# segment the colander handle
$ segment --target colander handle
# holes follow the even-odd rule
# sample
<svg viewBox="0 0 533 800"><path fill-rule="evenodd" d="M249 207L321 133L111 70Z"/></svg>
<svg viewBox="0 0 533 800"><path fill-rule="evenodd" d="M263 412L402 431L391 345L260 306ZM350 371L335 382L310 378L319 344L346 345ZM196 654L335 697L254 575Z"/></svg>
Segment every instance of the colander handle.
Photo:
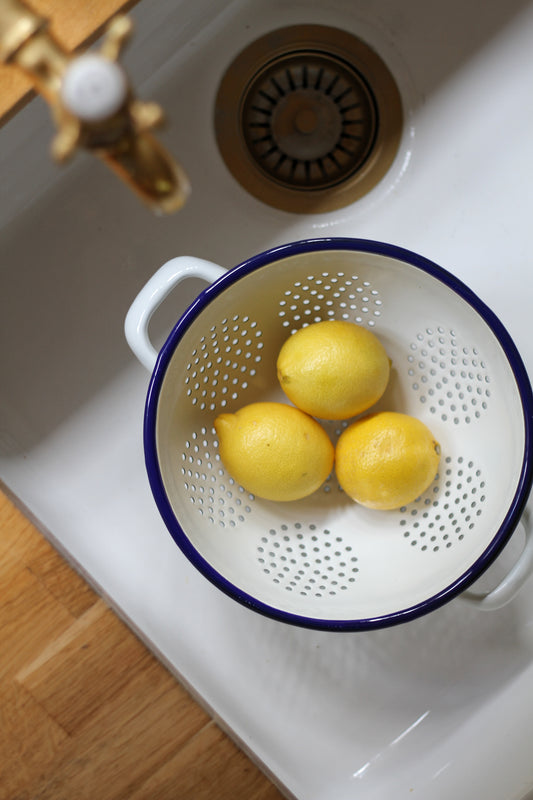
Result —
<svg viewBox="0 0 533 800"><path fill-rule="evenodd" d="M526 511L519 524L525 536L525 542L524 547L519 557L509 572L495 588L488 592L483 593L470 590L464 592L459 596L464 600L483 610L493 610L503 607L513 599L533 571L533 530L529 516Z"/></svg>
<svg viewBox="0 0 533 800"><path fill-rule="evenodd" d="M160 267L140 291L130 307L125 319L125 333L126 339L131 349L140 362L151 372L155 366L158 354L149 339L148 328L151 317L162 302L179 283L189 278L202 279L210 284L226 273L225 269L212 262L194 257L183 256L171 259Z"/></svg>

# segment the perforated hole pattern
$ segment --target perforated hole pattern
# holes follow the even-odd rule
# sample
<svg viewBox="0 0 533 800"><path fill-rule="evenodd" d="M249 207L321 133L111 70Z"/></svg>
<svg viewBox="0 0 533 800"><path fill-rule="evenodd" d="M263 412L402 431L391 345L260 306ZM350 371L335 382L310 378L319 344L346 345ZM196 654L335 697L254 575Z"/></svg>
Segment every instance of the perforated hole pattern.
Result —
<svg viewBox="0 0 533 800"><path fill-rule="evenodd" d="M431 413L439 416L443 422L453 422L456 426L461 422L468 424L474 419L478 419L487 408L487 404L490 397L490 380L485 363L480 357L477 348L460 342L454 330L448 330L440 326L435 329L429 328L418 334L410 346L408 375L411 379L411 388L418 393L420 402L427 405Z"/></svg>
<svg viewBox="0 0 533 800"><path fill-rule="evenodd" d="M285 328L290 328L291 333L306 325L326 319L341 319L350 320L358 324L366 324L370 327L374 327L377 319L381 316L383 302L377 289L373 288L369 281L360 279L357 275L346 275L340 271L334 275L324 272L316 276L310 275L306 281L297 281L292 288L286 290L284 299L280 301L279 315Z"/></svg>
<svg viewBox="0 0 533 800"><path fill-rule="evenodd" d="M404 516L400 521L404 537L412 547L420 547L421 550L436 553L442 548L448 549L464 540L465 536L474 528L476 519L481 515L486 497L484 493L485 483L481 471L473 461L458 457L455 461L450 457L445 457L442 471L436 478L430 490L422 497L399 511Z"/></svg>
<svg viewBox="0 0 533 800"><path fill-rule="evenodd" d="M235 527L238 523L242 523L252 511L254 496L250 494L232 478L228 476L221 464L219 455L216 448L215 430L202 427L199 432L193 432L190 438L185 444L185 449L181 455L181 464L180 471L184 481L184 486L190 501L197 509L198 513L214 525Z"/></svg>
<svg viewBox="0 0 533 800"><path fill-rule="evenodd" d="M236 400L240 393L248 387L248 380L256 375L256 365L262 361L261 352L263 348L262 333L256 322L245 316L234 315L231 319L224 319L219 326L212 326L208 336L201 337L199 347L192 352L191 361L187 364L185 379L187 397L202 410L208 409L212 411L225 408L229 400Z"/></svg>
<svg viewBox="0 0 533 800"><path fill-rule="evenodd" d="M305 525L298 522L290 526L283 524L277 529L270 529L267 535L262 536L257 549L259 563L262 567L264 573L271 576L274 583L280 585L289 592L298 592L301 596L313 595L319 598L325 595L333 596L339 591L344 591L354 582L359 571L358 558L353 552L351 545L346 545L341 537L333 535L329 529L320 530L313 524Z"/></svg>

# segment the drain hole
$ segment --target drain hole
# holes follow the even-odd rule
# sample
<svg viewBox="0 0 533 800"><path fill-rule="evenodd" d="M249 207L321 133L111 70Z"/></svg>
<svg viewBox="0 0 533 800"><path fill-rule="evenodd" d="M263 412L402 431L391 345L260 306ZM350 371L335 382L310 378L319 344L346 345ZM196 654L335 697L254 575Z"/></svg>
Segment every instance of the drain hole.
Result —
<svg viewBox="0 0 533 800"><path fill-rule="evenodd" d="M220 151L231 173L250 193L269 204L282 209L301 213L333 210L347 205L365 194L379 182L394 160L399 144L403 120L400 96L391 74L378 55L360 40L340 30L319 26L294 26L271 33L253 43L238 56L226 72L219 89L215 114L216 135Z"/></svg>
<svg viewBox="0 0 533 800"><path fill-rule="evenodd" d="M268 177L289 188L308 189L332 186L353 174L365 161L374 143L377 126L377 111L374 98L361 76L347 65L328 56L303 52L279 59L274 65L260 74L249 89L243 109L242 120L243 132L250 154Z"/></svg>

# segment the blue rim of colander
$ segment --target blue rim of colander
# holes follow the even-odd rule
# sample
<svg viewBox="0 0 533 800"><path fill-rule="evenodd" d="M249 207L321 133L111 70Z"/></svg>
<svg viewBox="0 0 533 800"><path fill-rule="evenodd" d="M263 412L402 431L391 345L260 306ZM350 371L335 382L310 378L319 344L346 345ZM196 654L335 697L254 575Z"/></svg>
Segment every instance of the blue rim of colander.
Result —
<svg viewBox="0 0 533 800"><path fill-rule="evenodd" d="M525 507L533 481L533 393L524 363L509 333L491 309L465 284L445 269L424 257L402 247L373 240L343 237L300 240L274 247L250 258L231 269L201 292L177 322L160 351L150 380L145 407L143 435L146 467L150 485L157 507L174 541L196 569L229 597L269 618L301 627L327 631L363 631L391 626L410 621L437 609L468 588L493 562L514 532ZM506 356L513 372L522 403L525 436L522 466L515 494L502 523L480 557L458 578L449 585L421 602L394 612L370 618L333 620L305 616L285 611L260 601L229 581L204 559L191 542L175 515L164 487L157 454L156 425L159 396L167 369L176 347L191 324L211 301L235 282L254 271L286 257L324 250L346 250L387 256L415 267L432 276L450 288L465 301L480 315L496 337Z"/></svg>

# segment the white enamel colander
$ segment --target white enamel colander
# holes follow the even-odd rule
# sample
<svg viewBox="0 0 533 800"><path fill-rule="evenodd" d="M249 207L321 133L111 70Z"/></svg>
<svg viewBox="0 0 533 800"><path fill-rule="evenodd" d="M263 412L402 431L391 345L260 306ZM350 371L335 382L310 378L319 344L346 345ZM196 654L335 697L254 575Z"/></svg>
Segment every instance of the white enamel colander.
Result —
<svg viewBox="0 0 533 800"><path fill-rule="evenodd" d="M295 242L260 254L228 271L209 262L187 257L172 259L157 272L136 298L126 318L126 337L136 356L152 373L145 409L144 438L147 472L157 506L176 544L205 576L234 599L277 620L324 630L362 630L403 622L429 612L467 589L497 557L522 518L532 482L531 442L533 405L531 388L524 365L507 331L485 304L455 277L427 259L398 247L371 241L339 238ZM260 399L288 402L277 383L275 363L282 341L302 326L324 319L346 319L369 327L381 340L393 362L390 386L376 408L402 411L424 420L442 446L441 465L435 481L418 500L396 511L372 511L355 504L341 491L333 472L322 488L306 500L278 504L253 497L231 478L220 461L213 423L216 416ZM209 284L178 321L158 355L147 337L150 315L177 284L189 277L205 279ZM533 538L526 523L525 547L511 571L493 591L477 599L480 606L496 607L512 598L533 567ZM348 423L323 422L333 441Z"/></svg>

